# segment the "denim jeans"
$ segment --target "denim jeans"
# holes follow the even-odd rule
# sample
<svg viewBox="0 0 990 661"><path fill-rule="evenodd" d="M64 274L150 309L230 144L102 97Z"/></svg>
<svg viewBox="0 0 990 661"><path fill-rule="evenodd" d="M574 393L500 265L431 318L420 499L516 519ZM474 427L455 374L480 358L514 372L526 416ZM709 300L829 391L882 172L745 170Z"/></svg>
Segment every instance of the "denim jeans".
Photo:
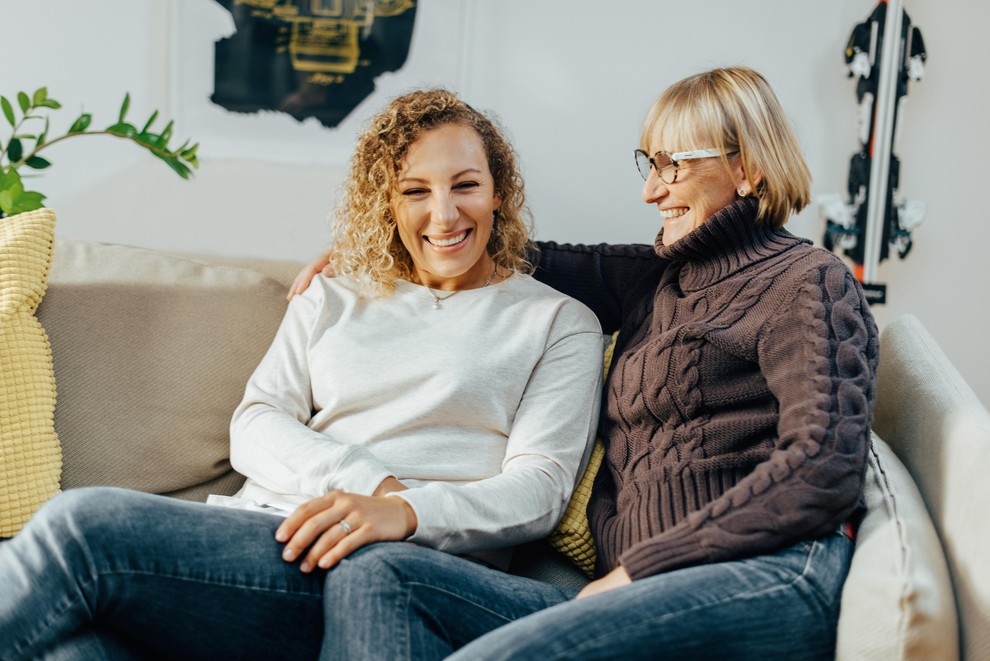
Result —
<svg viewBox="0 0 990 661"><path fill-rule="evenodd" d="M0 545L0 659L41 659L147 658L154 656L190 659L316 658L323 632L323 572L301 574L297 565L284 562L273 534L281 519L272 515L209 506L119 489L95 488L65 491L44 506L15 538Z"/></svg>
<svg viewBox="0 0 990 661"><path fill-rule="evenodd" d="M778 553L740 561L685 569L644 579L612 592L575 602L574 591L493 570L463 558L405 543L376 544L357 551L332 571L304 574L283 560L273 532L281 519L270 515L201 505L117 489L82 489L65 492L44 506L17 537L0 545L0 657L4 659L136 659L157 656L194 659L315 658L321 652L325 658L368 659L435 659L452 654L464 659L645 658L831 658L839 598L852 550L851 541L838 535L802 543Z"/></svg>
<svg viewBox="0 0 990 661"><path fill-rule="evenodd" d="M550 661L554 659L829 659L833 657L840 596L852 553L852 541L837 533L771 554L731 562L686 568L634 581L631 585L578 601L571 600L575 592L521 577L509 576L465 560L415 546L397 544L370 546L354 554L334 570L326 582L326 601L339 607L327 610L323 659L441 659L453 653L456 660L501 659Z"/></svg>

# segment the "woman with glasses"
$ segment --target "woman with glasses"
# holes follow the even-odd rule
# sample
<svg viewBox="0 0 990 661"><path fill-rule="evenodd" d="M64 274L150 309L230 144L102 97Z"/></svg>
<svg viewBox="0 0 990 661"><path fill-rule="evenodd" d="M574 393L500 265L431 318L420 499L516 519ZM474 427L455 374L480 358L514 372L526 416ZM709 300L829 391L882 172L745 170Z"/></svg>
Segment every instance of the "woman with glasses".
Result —
<svg viewBox="0 0 990 661"><path fill-rule="evenodd" d="M271 347L251 378L231 423L231 463L249 479L230 507L216 507L118 489L69 490L45 505L15 538L0 545L0 655L1 659L96 658L301 659L317 657L324 631L323 609L352 611L352 603L323 598L324 581L341 559L370 543L407 540L430 554L456 556L473 567L507 566L513 545L548 535L561 516L593 439L601 387L602 334L594 315L583 305L526 276L527 216L513 148L493 122L446 90L426 90L402 95L377 114L359 138L337 217L334 258L342 277L322 280L291 302ZM326 631L329 640L350 635L348 631Z"/></svg>
<svg viewBox="0 0 990 661"><path fill-rule="evenodd" d="M597 548L595 579L579 592L513 576L495 575L448 557L439 568L412 547L373 548L352 557L328 583L328 597L348 600L354 610L333 613L327 625L351 631L330 646L338 658L369 657L385 636L412 658L503 659L618 658L832 658L841 590L850 561L869 442L878 355L877 331L860 286L840 259L783 229L785 221L809 202L810 174L777 98L761 74L739 67L707 71L677 82L661 94L647 115L635 161L645 181L641 197L658 210L660 229L653 246L579 246L543 244L537 277L591 306L607 333L620 328L599 426L606 453L587 511ZM376 613L375 618L349 616L356 612Z"/></svg>

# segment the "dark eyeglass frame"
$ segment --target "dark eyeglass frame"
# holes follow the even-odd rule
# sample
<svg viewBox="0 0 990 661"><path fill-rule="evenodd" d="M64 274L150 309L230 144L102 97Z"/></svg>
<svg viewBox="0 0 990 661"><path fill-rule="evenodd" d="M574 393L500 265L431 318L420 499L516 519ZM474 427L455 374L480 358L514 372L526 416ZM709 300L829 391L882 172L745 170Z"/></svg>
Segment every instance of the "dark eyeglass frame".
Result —
<svg viewBox="0 0 990 661"><path fill-rule="evenodd" d="M668 185L676 182L679 165L679 161L693 159L717 157L730 154L735 152L724 153L720 150L712 148L679 152L658 151L652 157L643 149L634 149L634 156L637 168L645 182L648 178L649 169L644 173L641 167L641 156L649 162L650 168L655 169L661 181ZM657 163L661 155L671 162L660 167ZM672 166L672 173L669 182L665 176L665 171L670 171Z"/></svg>

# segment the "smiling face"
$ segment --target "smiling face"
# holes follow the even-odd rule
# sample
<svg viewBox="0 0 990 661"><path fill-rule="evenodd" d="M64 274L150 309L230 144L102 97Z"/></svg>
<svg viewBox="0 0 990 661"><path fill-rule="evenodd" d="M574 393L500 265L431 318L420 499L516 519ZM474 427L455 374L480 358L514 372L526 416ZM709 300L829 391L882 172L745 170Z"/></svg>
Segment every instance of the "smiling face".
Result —
<svg viewBox="0 0 990 661"><path fill-rule="evenodd" d="M420 283L442 291L482 287L493 273L494 263L487 251L493 225L493 214L502 202L496 193L483 142L475 129L464 125L448 124L422 133L410 146L402 162L391 206L401 240L413 261L413 275Z"/></svg>
<svg viewBox="0 0 990 661"><path fill-rule="evenodd" d="M663 219L662 245L670 246L701 225L712 215L737 199L737 190L748 188L737 156L729 158L730 172L720 157L680 161L676 179L672 184L665 184L652 167L641 194L645 203L656 205ZM649 154L660 150L654 145ZM701 145L698 149L709 148Z"/></svg>

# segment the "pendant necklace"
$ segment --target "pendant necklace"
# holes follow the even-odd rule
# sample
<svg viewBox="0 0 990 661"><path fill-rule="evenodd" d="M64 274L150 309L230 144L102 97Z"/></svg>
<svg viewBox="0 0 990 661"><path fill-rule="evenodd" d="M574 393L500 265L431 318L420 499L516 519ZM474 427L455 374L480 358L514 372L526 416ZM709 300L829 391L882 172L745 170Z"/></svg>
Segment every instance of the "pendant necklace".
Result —
<svg viewBox="0 0 990 661"><path fill-rule="evenodd" d="M444 296L438 296L429 286L425 286L434 300L433 305L433 310L439 310L441 302L446 300L463 290L456 290ZM497 272L497 265L486 282L482 286L481 288L487 287L493 280Z"/></svg>

